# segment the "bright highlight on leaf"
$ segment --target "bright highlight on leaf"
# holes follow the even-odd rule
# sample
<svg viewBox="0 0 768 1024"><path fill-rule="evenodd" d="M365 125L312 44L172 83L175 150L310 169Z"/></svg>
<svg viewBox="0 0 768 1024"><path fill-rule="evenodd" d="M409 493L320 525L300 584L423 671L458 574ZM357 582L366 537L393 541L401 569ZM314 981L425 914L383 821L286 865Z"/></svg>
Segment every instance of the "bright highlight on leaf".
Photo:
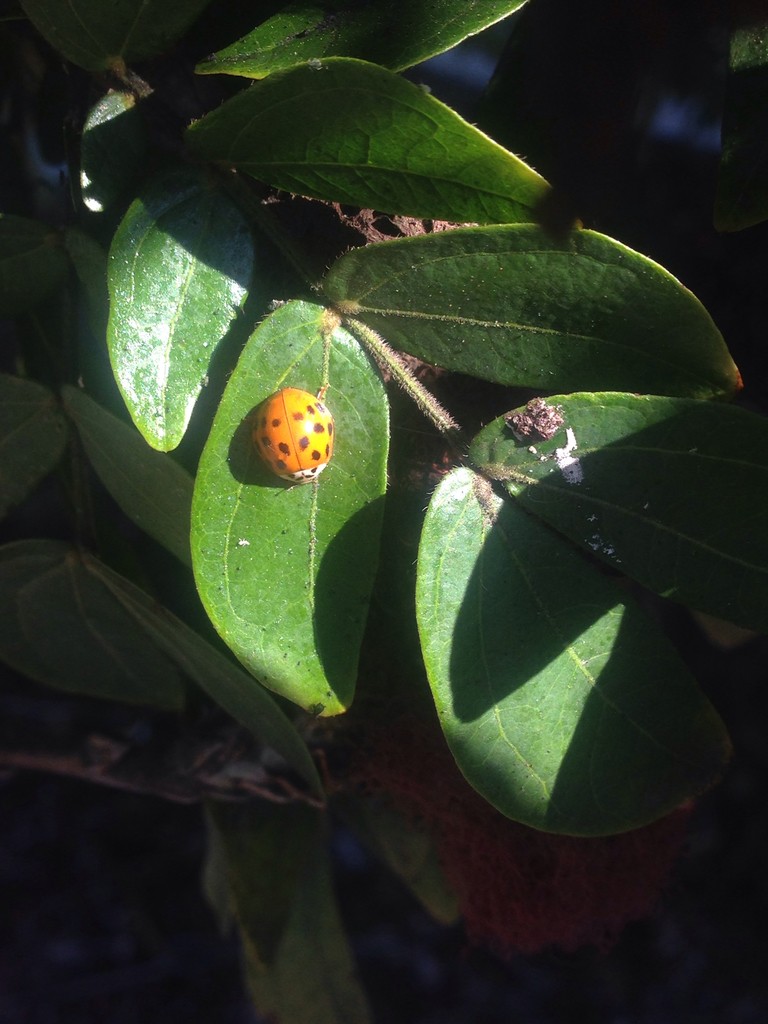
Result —
<svg viewBox="0 0 768 1024"><path fill-rule="evenodd" d="M418 561L417 612L426 668L441 725L459 768L474 787L506 816L543 830L584 835L606 834L630 829L658 818L714 782L729 752L724 727L665 638L635 606L618 601L619 590L563 542L520 509L498 497L474 472L461 468L444 479L433 496L424 526Z"/></svg>
<svg viewBox="0 0 768 1024"><path fill-rule="evenodd" d="M386 398L378 376L351 335L330 323L322 306L292 301L271 314L250 338L231 377L200 461L193 502L192 531L193 562L198 591L211 619L225 642L260 682L315 714L335 715L349 707L355 688L359 648L366 622L368 602L377 566L382 497L385 489L388 424ZM333 407L336 435L334 458L317 482L298 486L279 479L263 462L253 443L254 413L263 400L286 385L313 392L328 383L327 403Z"/></svg>
<svg viewBox="0 0 768 1024"><path fill-rule="evenodd" d="M481 223L531 221L549 188L537 173L419 87L376 65L344 58L332 58L276 73L240 93L191 126L187 133L188 148L195 157L235 167L271 185L295 193L409 216Z"/></svg>
<svg viewBox="0 0 768 1024"><path fill-rule="evenodd" d="M181 172L156 179L130 207L114 237L109 258L110 311L108 341L114 373L131 415L147 442L163 452L175 448L182 439L216 347L229 328L247 295L253 268L253 244L248 225L236 207L195 175Z"/></svg>

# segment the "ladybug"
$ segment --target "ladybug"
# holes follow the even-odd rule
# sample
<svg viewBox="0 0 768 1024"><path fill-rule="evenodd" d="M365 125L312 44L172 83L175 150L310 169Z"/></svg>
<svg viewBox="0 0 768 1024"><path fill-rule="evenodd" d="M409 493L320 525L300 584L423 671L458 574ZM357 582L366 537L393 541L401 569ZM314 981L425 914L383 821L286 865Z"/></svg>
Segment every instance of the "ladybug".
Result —
<svg viewBox="0 0 768 1024"><path fill-rule="evenodd" d="M325 389L316 397L306 391L295 388L283 388L266 399L258 408L253 433L254 442L263 460L275 474L284 479L301 483L314 480L327 465L333 453L334 435L334 423L332 415L321 399Z"/></svg>

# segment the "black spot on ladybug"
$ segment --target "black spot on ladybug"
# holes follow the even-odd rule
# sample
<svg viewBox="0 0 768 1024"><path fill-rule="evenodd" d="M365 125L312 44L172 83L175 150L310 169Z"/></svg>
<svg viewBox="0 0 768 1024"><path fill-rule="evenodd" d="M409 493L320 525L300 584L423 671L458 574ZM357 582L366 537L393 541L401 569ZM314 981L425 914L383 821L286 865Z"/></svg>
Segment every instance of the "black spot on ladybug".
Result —
<svg viewBox="0 0 768 1024"><path fill-rule="evenodd" d="M317 449L313 450L311 454L311 458L315 461L319 461L321 457L321 454Z"/></svg>
<svg viewBox="0 0 768 1024"><path fill-rule="evenodd" d="M261 444L266 448L271 448L272 444L271 440L269 436L265 436L261 438Z"/></svg>
<svg viewBox="0 0 768 1024"><path fill-rule="evenodd" d="M325 426L319 422L314 424L313 429L315 433L325 433Z"/></svg>
<svg viewBox="0 0 768 1024"><path fill-rule="evenodd" d="M330 446L331 445L327 444L325 450L326 459L329 457L330 453Z"/></svg>
<svg viewBox="0 0 768 1024"><path fill-rule="evenodd" d="M303 421L304 417L304 413L296 411L292 413L292 419L297 422Z"/></svg>
<svg viewBox="0 0 768 1024"><path fill-rule="evenodd" d="M264 414L261 418L261 428L265 430L267 423L267 419L265 415Z"/></svg>
<svg viewBox="0 0 768 1024"><path fill-rule="evenodd" d="M290 454L290 447L286 442L281 442L277 445L281 453L287 456Z"/></svg>
<svg viewBox="0 0 768 1024"><path fill-rule="evenodd" d="M281 459L277 459L275 463L279 470L285 470L287 465L284 460Z"/></svg>
<svg viewBox="0 0 768 1024"><path fill-rule="evenodd" d="M333 423L328 421L327 428L329 436L332 436L333 432Z"/></svg>
<svg viewBox="0 0 768 1024"><path fill-rule="evenodd" d="M309 438L303 435L298 442L298 448L303 451L307 449L309 445Z"/></svg>
<svg viewBox="0 0 768 1024"><path fill-rule="evenodd" d="M281 419L276 417L272 419L271 424L272 428L278 428L281 424Z"/></svg>

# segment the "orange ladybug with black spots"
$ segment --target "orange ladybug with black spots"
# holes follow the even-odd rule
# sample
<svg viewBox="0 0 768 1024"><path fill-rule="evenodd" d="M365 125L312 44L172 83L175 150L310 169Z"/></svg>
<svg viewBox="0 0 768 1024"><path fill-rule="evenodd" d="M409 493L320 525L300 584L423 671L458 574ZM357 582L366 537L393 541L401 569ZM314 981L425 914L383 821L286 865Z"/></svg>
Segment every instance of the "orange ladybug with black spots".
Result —
<svg viewBox="0 0 768 1024"><path fill-rule="evenodd" d="M264 462L277 476L295 483L304 483L316 479L332 458L334 442L334 420L324 401L324 388L317 397L306 391L296 388L284 388L270 396L259 406L253 431L254 442Z"/></svg>

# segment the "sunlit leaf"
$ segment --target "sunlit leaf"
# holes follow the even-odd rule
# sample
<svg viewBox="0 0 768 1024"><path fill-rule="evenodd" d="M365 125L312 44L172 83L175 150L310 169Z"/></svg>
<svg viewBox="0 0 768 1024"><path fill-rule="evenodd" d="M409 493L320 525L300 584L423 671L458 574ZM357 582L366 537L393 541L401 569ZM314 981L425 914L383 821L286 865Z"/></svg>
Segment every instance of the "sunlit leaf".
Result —
<svg viewBox="0 0 768 1024"><path fill-rule="evenodd" d="M248 225L235 206L196 175L182 170L154 180L129 209L113 239L109 260L110 312L108 342L115 376L137 427L152 446L165 452L179 444L205 380L214 350L231 325L245 299L253 268L253 244Z"/></svg>
<svg viewBox="0 0 768 1024"><path fill-rule="evenodd" d="M535 219L535 210L549 188L538 174L419 87L376 65L345 58L332 58L274 74L243 91L189 127L186 140L193 156L235 167L271 185L293 192L392 213L462 222L512 222Z"/></svg>
<svg viewBox="0 0 768 1024"><path fill-rule="evenodd" d="M615 833L655 820L714 782L730 749L723 726L665 637L634 605L622 603L615 585L592 568L582 556L509 500L501 499L472 470L460 469L445 478L435 492L427 514L418 561L417 614L427 670L440 722L459 768L474 787L506 816L543 830L585 835Z"/></svg>
<svg viewBox="0 0 768 1024"><path fill-rule="evenodd" d="M203 61L196 70L201 73L222 73L259 78L307 60L333 56L356 57L398 71L419 63L452 47L518 9L526 0L435 0L426 7L409 0L370 0L366 3L345 6L329 0L311 3L302 2L290 4L241 39Z"/></svg>
<svg viewBox="0 0 768 1024"><path fill-rule="evenodd" d="M739 385L738 371L711 317L693 294L656 263L610 238L590 231L577 231L558 241L532 224L458 230L387 242L349 251L332 267L324 283L325 294L344 311L355 315L399 348L442 367L506 384L547 389L616 389L699 396L733 392Z"/></svg>
<svg viewBox="0 0 768 1024"><path fill-rule="evenodd" d="M535 454L515 438L502 417L487 426L472 445L472 459L492 475L506 480L506 486L524 506L601 559L660 594L738 624L768 632L768 419L721 403L597 393L555 397L549 401L563 410L564 426L550 441L534 444Z"/></svg>
<svg viewBox="0 0 768 1024"><path fill-rule="evenodd" d="M355 341L318 305L293 301L272 313L251 337L230 380L199 464L193 504L192 551L198 591L215 627L240 660L265 685L314 713L337 714L349 705L354 691L358 657L378 555L382 495L385 487L388 428L386 398L378 376ZM336 421L336 445L332 461L315 483L292 486L276 477L258 456L252 440L255 408L272 393L287 385L314 392L327 383L326 401ZM327 381L323 370L327 337L330 341Z"/></svg>

